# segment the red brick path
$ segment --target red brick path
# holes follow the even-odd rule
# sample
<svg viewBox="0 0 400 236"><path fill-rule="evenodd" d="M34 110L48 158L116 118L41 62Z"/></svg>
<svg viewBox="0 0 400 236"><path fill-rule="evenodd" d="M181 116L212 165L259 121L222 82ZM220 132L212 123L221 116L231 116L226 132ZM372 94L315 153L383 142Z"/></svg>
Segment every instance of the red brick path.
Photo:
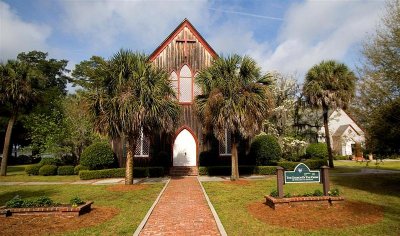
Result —
<svg viewBox="0 0 400 236"><path fill-rule="evenodd" d="M210 209L204 196L200 185L196 177L183 177L179 178L171 179L168 185L149 218L145 226L140 233L140 235L220 235L216 224Z"/></svg>

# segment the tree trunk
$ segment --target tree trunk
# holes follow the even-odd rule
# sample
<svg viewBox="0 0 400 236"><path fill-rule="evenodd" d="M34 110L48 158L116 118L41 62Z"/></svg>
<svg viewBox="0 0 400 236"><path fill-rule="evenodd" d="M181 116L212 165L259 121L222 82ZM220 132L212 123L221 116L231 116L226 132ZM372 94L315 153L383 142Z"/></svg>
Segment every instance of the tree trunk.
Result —
<svg viewBox="0 0 400 236"><path fill-rule="evenodd" d="M13 113L11 117L8 123L8 124L4 141L3 151L3 155L1 163L0 174L0 176L6 176L7 170L7 164L9 152L10 143L13 126L15 122L17 117L17 113Z"/></svg>
<svg viewBox="0 0 400 236"><path fill-rule="evenodd" d="M233 136L232 139L232 148L231 153L232 151L231 158L231 168L232 166L231 173L231 180L234 181L239 179L238 159L237 144L236 140Z"/></svg>
<svg viewBox="0 0 400 236"><path fill-rule="evenodd" d="M126 166L125 181L125 185L132 185L133 183L133 161L136 145L135 141L133 141L137 139L131 138L129 138L127 144L127 149Z"/></svg>
<svg viewBox="0 0 400 236"><path fill-rule="evenodd" d="M327 107L323 107L323 119L325 131L325 138L328 150L328 154L329 166L330 168L334 168L333 157L331 145L330 135L329 131L328 122L328 114L329 108Z"/></svg>

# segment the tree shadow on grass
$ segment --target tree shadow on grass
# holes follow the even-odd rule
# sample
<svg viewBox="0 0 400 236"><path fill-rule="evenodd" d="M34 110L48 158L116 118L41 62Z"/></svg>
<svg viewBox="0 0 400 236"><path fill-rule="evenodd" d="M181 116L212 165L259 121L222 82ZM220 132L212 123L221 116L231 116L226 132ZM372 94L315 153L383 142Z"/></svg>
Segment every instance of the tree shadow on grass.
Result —
<svg viewBox="0 0 400 236"><path fill-rule="evenodd" d="M50 197L56 193L58 192L53 189L42 189L38 190L16 190L0 193L0 205L5 205L5 203L13 198L18 195L19 196L24 199L27 198L36 198L42 196L48 196Z"/></svg>

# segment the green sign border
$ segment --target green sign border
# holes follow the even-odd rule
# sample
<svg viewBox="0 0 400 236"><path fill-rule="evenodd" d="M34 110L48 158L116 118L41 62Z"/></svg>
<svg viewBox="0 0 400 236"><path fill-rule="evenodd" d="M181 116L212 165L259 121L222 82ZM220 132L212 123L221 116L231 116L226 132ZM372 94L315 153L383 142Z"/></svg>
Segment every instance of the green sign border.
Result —
<svg viewBox="0 0 400 236"><path fill-rule="evenodd" d="M284 171L284 181L285 185L287 183L319 183L321 182L321 178L320 171L318 170L312 171L307 165L303 163L299 163L295 168L293 171ZM307 181L294 181L288 182L286 181L287 175L287 173L296 173L297 168L301 165L304 165L308 170L308 172L303 172L306 173L318 173L318 181L313 180Z"/></svg>

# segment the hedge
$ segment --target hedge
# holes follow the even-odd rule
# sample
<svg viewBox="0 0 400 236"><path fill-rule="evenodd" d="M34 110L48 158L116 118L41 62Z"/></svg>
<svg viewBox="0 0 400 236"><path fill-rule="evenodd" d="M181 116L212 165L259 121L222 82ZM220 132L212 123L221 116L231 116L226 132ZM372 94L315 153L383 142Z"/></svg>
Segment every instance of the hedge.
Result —
<svg viewBox="0 0 400 236"><path fill-rule="evenodd" d="M57 172L58 175L74 175L74 166L66 165L68 166L62 166L58 167Z"/></svg>
<svg viewBox="0 0 400 236"><path fill-rule="evenodd" d="M242 175L249 175L253 174L266 175L272 175L276 173L276 166L239 166L239 174ZM202 166L200 167L199 168L199 175L221 176L227 176L231 175L231 166L212 166L206 167Z"/></svg>
<svg viewBox="0 0 400 236"><path fill-rule="evenodd" d="M310 159L311 160L306 160L301 163L303 163L307 165L311 170L315 169L319 169L323 166L327 165L327 163L326 159L322 159L318 160ZM281 161L283 162L278 162L277 165L282 167L286 170L294 170L294 168L301 162L295 162L285 161Z"/></svg>
<svg viewBox="0 0 400 236"><path fill-rule="evenodd" d="M37 164L34 165L26 166L25 171L28 175L39 175L39 170L41 167L41 165Z"/></svg>
<svg viewBox="0 0 400 236"><path fill-rule="evenodd" d="M85 180L93 179L110 178L121 178L125 177L125 168L114 168L114 169L92 170L80 170L79 175L80 179ZM138 167L134 168L133 173L135 178L152 177L159 177L164 175L164 168L162 167L150 167L146 168L142 167Z"/></svg>
<svg viewBox="0 0 400 236"><path fill-rule="evenodd" d="M44 166L40 167L39 171L39 175L45 176L49 176L56 175L57 173L57 166L55 165L42 165Z"/></svg>
<svg viewBox="0 0 400 236"><path fill-rule="evenodd" d="M251 144L249 155L250 156L256 160L256 164L259 166L268 165L274 165L280 159L282 155L282 151L280 146L276 138L270 135L260 135L255 138Z"/></svg>
<svg viewBox="0 0 400 236"><path fill-rule="evenodd" d="M78 165L76 166L75 166L74 170L74 174L77 175L78 175L81 170L89 170L89 167L87 167L82 165Z"/></svg>

